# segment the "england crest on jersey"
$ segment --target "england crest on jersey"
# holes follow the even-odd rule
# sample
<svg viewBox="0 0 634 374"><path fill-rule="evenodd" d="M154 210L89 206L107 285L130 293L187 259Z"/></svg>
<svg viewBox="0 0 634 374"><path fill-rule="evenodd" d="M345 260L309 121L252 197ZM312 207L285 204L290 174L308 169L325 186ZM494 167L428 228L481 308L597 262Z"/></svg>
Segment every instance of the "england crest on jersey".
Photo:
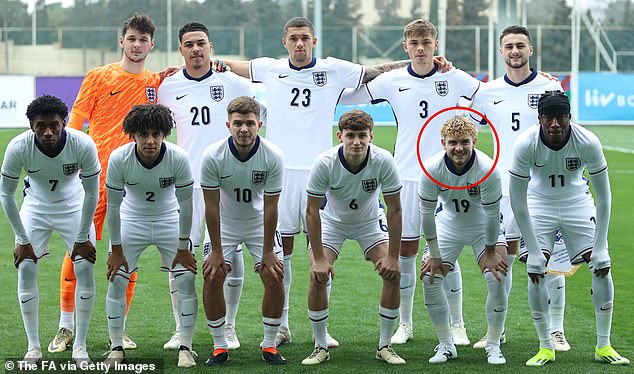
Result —
<svg viewBox="0 0 634 374"><path fill-rule="evenodd" d="M477 197L480 193L480 188L479 186L475 186L475 187L468 188L467 192L470 197Z"/></svg>
<svg viewBox="0 0 634 374"><path fill-rule="evenodd" d="M218 102L224 99L224 87L221 85L218 86L210 86L210 95L213 100Z"/></svg>
<svg viewBox="0 0 634 374"><path fill-rule="evenodd" d="M572 171L578 170L581 166L581 162L580 158L576 157L572 157L574 158L566 158L566 166L567 170Z"/></svg>
<svg viewBox="0 0 634 374"><path fill-rule="evenodd" d="M363 190L367 193L370 193L376 190L378 186L377 180L376 178L372 178L370 179L362 180L362 186Z"/></svg>
<svg viewBox="0 0 634 374"><path fill-rule="evenodd" d="M253 170L252 173L252 183L255 184L261 184L265 182L267 177L268 173L267 171L263 171Z"/></svg>
<svg viewBox="0 0 634 374"><path fill-rule="evenodd" d="M448 93L448 82L446 81L435 81L435 86L437 94L441 96L446 96Z"/></svg>
<svg viewBox="0 0 634 374"><path fill-rule="evenodd" d="M159 178L159 182L160 188L165 188L170 186L175 183L175 178L173 177L168 177L166 178Z"/></svg>
<svg viewBox="0 0 634 374"><path fill-rule="evenodd" d="M320 71L318 72L313 72L313 80L316 85L320 87L324 86L327 82L327 73L324 71Z"/></svg>
<svg viewBox="0 0 634 374"><path fill-rule="evenodd" d="M157 92L155 87L146 87L145 93L146 91L146 97L149 102L155 103L157 99Z"/></svg>
<svg viewBox="0 0 634 374"><path fill-rule="evenodd" d="M69 164L63 164L63 173L65 176L69 176L74 174L77 173L78 169L78 164L76 163L73 163Z"/></svg>
<svg viewBox="0 0 634 374"><path fill-rule="evenodd" d="M527 101L528 104L530 108L535 109L537 109L540 96L542 95L540 94L528 94Z"/></svg>

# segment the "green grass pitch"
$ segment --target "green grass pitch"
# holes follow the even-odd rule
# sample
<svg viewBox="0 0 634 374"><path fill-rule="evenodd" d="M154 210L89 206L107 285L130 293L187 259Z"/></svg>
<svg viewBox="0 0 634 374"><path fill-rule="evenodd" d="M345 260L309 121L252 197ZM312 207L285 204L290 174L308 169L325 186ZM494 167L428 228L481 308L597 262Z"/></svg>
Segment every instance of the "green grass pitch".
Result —
<svg viewBox="0 0 634 374"><path fill-rule="evenodd" d="M237 321L237 330L242 346L239 350L230 352L230 361L222 368L205 368L203 363L211 352L211 339L206 325L201 301L193 347L199 355L197 368L183 370L176 368L177 356L175 352L164 352L161 347L171 336L174 324L169 298L167 275L159 271L160 260L156 248L148 248L141 258L139 279L127 324L127 331L140 347L127 353L127 357L138 359L158 358L164 361L164 372L199 372L252 373L277 371L284 372L343 373L405 372L428 373L437 372L450 373L479 372L490 370L501 373L529 372L523 363L538 350L538 342L527 300L525 265L515 262L513 274L514 285L510 300L506 331L509 342L501 347L509 363L500 367L493 368L487 365L483 351L465 347L458 347L458 359L439 367L426 363L438 341L424 307L420 280L417 286L414 310L415 338L406 345L394 347L407 361L406 367L391 367L374 359L379 330L378 307L381 282L370 263L364 261L356 242L347 242L340 258L336 263L330 306L329 332L342 343L340 348L331 350L331 361L318 367L305 368L299 363L313 350L312 335L307 316L308 263L304 237L297 237L293 262L293 282L290 319L294 342L279 350L290 361L286 367L271 368L261 360L258 346L262 333L261 315L260 311L262 288L259 277L251 271L253 262L250 254L245 256L246 279ZM624 356L634 360L634 326L630 313L634 305L634 289L631 285L634 269L632 252L634 212L634 199L630 193L634 180L634 154L605 150L610 169L613 200L609 238L615 288L615 308L612 333L612 345ZM538 370L543 373L632 373L631 367L612 367L594 362L595 327L593 307L590 300L590 275L586 267L567 280L566 335L572 347L571 351L558 354L556 362ZM0 360L24 356L27 344L16 296L17 273L12 261L13 233L3 213L0 217L0 331ZM58 235L54 234L51 244L51 256L41 261L39 266L40 314L40 338L45 358L70 358L71 353L50 354L45 350L57 330L59 314L59 276L64 248ZM465 250L460 258L464 288L464 316L469 336L473 343L485 334L484 300L486 288L470 250ZM99 244L96 270L97 296L88 338L88 352L97 361L107 349L107 328L105 316L107 233ZM634 131L631 127L604 127L590 127L599 135L605 145L633 149L630 139ZM394 127L377 127L375 131L375 144L393 150L395 131ZM21 130L0 130L0 152L3 156L8 141ZM480 138L479 148L491 151L490 136L484 132ZM202 288L202 276L199 272L197 287L199 296Z"/></svg>

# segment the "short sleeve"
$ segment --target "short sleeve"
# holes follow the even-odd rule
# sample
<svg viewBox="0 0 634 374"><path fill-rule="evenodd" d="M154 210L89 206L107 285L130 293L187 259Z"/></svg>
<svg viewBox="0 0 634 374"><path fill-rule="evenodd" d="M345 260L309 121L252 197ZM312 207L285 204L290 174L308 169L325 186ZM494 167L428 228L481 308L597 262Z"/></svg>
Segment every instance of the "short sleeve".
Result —
<svg viewBox="0 0 634 374"><path fill-rule="evenodd" d="M109 159L106 178L106 188L113 190L120 191L124 189L123 162L123 148L119 148L112 153Z"/></svg>
<svg viewBox="0 0 634 374"><path fill-rule="evenodd" d="M201 189L216 190L220 188L220 177L218 171L217 165L217 161L213 157L213 150L216 148L207 148L204 152L202 156L200 165L201 169Z"/></svg>
<svg viewBox="0 0 634 374"><path fill-rule="evenodd" d="M97 92L97 88L99 85L99 75L97 70L90 70L85 76L71 111L85 118L90 118L92 112L95 104L95 95Z"/></svg>
<svg viewBox="0 0 634 374"><path fill-rule="evenodd" d="M191 168L187 154L183 151L177 153L176 174L175 187L178 188L186 187L194 183Z"/></svg>
<svg viewBox="0 0 634 374"><path fill-rule="evenodd" d="M337 73L337 80L343 87L348 88L352 88L357 89L361 86L365 69L362 65L356 64L351 62L330 57L326 58L326 59L335 69Z"/></svg>
<svg viewBox="0 0 634 374"><path fill-rule="evenodd" d="M281 151L274 153L275 157L274 157L269 170L269 175L266 180L264 188L264 194L268 196L272 196L280 194L282 190L283 181L284 159Z"/></svg>
<svg viewBox="0 0 634 374"><path fill-rule="evenodd" d="M498 170L494 169L487 179L481 183L480 193L481 201L483 205L490 205L494 204L500 200L502 196L502 184L500 175Z"/></svg>
<svg viewBox="0 0 634 374"><path fill-rule="evenodd" d="M480 87L481 82L467 73L459 69L456 73L456 79L459 86L461 90L461 98L471 101L475 96Z"/></svg>
<svg viewBox="0 0 634 374"><path fill-rule="evenodd" d="M253 82L263 82L265 78L267 73L276 60L271 58L264 57L258 58L249 61L249 69L251 78Z"/></svg>
<svg viewBox="0 0 634 374"><path fill-rule="evenodd" d="M312 197L324 197L328 188L329 182L329 171L328 165L324 157L318 157L315 161L309 175L307 186L307 194Z"/></svg>
<svg viewBox="0 0 634 374"><path fill-rule="evenodd" d="M438 189L436 184L423 172L419 185L418 192L419 197L422 202L436 203L438 199Z"/></svg>
<svg viewBox="0 0 634 374"><path fill-rule="evenodd" d="M394 159L389 155L385 154L383 160L383 166L381 172L381 178L382 192L384 196L394 195L400 191L402 187L402 185L399 177Z"/></svg>
<svg viewBox="0 0 634 374"><path fill-rule="evenodd" d="M599 173L607 169L608 165L602 150L601 144L598 138L594 134L590 134L590 142L587 148L586 156L584 155L586 159L584 160L586 164L590 175L594 175Z"/></svg>
<svg viewBox="0 0 634 374"><path fill-rule="evenodd" d="M86 135L83 139L83 150L82 155L84 156L81 165L81 172L83 178L89 178L99 174L101 171L101 166L99 162L97 150L96 146L93 140Z"/></svg>
<svg viewBox="0 0 634 374"><path fill-rule="evenodd" d="M8 178L16 180L20 178L21 172L23 165L23 161L20 156L22 152L21 146L24 142L18 142L15 137L9 144L6 149L1 171L2 175Z"/></svg>
<svg viewBox="0 0 634 374"><path fill-rule="evenodd" d="M390 81L389 80L389 75L382 74L377 77L366 84L367 89L371 98L372 102L388 100L388 89Z"/></svg>
<svg viewBox="0 0 634 374"><path fill-rule="evenodd" d="M513 175L520 178L524 179L528 179L530 175L531 159L534 158L532 154L531 149L529 145L529 137L520 135L516 142L514 146L513 151L509 172Z"/></svg>

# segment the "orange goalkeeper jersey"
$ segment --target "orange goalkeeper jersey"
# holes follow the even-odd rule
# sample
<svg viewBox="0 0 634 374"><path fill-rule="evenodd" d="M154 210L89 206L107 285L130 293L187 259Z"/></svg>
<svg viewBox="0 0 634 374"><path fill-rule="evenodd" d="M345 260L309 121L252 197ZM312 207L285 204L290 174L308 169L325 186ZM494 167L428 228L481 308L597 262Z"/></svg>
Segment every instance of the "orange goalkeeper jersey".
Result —
<svg viewBox="0 0 634 374"><path fill-rule="evenodd" d="M88 119L89 125L89 134L94 140L97 146L100 160L107 162L109 154L118 147L131 141L128 135L124 134L122 128L123 120L131 108L137 104L156 103L158 88L161 81L159 73L152 73L147 70L139 74L125 72L117 62L90 70L83 80L81 87L72 109L72 114ZM82 124L75 121L68 126L80 129Z"/></svg>

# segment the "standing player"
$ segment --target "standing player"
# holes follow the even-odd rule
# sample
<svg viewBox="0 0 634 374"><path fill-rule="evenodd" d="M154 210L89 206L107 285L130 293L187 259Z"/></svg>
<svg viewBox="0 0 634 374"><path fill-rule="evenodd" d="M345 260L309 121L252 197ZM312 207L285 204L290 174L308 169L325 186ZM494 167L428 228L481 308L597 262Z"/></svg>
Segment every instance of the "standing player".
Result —
<svg viewBox="0 0 634 374"><path fill-rule="evenodd" d="M280 331L276 339L276 345L292 342L292 337L289 329L288 318L290 288L292 279L291 258L294 246L294 236L300 233L302 223L305 231L306 185L312 163L319 154L332 146L332 122L337 101L344 88L356 88L383 72L399 64L387 64L378 68L367 67L331 57L324 59L313 58L312 51L317 42L312 23L304 17L294 17L285 24L282 43L288 52L288 58L275 59L269 58L259 58L249 61L226 61L233 72L265 85L269 99L267 103L267 130L266 137L282 149L286 162L284 189L280 199L280 209L283 213L280 218L280 229L284 250L284 279L285 303ZM339 343L327 334L329 347L337 347Z"/></svg>
<svg viewBox="0 0 634 374"><path fill-rule="evenodd" d="M533 319L540 342L540 350L535 356L526 362L526 366L541 366L555 359L548 308L548 293L544 279L547 264L551 254L556 230L560 228L565 240L571 264L587 263L592 277L591 299L595 310L597 341L594 359L616 365L628 365L630 360L619 355L610 345L610 336L614 297L614 287L610 269L611 265L607 239L611 207L611 194L606 162L599 139L591 132L576 124L570 122L570 104L567 96L561 91L548 91L539 98L538 105L539 126L533 126L520 135L515 144L510 169L510 196L512 209L528 250L527 267L528 277L528 297ZM583 173L586 166L595 192L596 208Z"/></svg>
<svg viewBox="0 0 634 374"><path fill-rule="evenodd" d="M533 52L529 30L521 26L509 26L500 35L500 53L506 63L506 72L504 76L484 84L474 100L474 108L481 112L493 123L500 137L499 158L498 168L501 172L503 197L500 206L504 222L508 247L508 253L505 259L508 265L508 271L506 279L507 295L510 294L512 283L512 265L515 259L521 234L516 223L510 206L509 191L509 177L507 171L509 169L513 146L518 136L537 122L537 104L540 94L549 90L562 90L560 83L542 76L529 67L529 59ZM571 348L565 338L563 327L565 300L565 278L561 275L548 275L547 283L551 298L550 310L555 350L566 351ZM473 348L485 348L487 336L484 336L481 340L475 343ZM506 343L506 337L503 332L502 343ZM558 246L562 250L566 249L562 246ZM523 256L525 262L525 252Z"/></svg>
<svg viewBox="0 0 634 374"><path fill-rule="evenodd" d="M464 72L455 68L443 74L434 62L434 54L438 45L436 28L429 22L419 19L411 22L404 27L404 40L402 44L411 61L408 66L385 73L368 83L364 89L353 91L347 89L340 101L345 104L388 101L393 109L398 127L394 155L399 174L403 181L403 190L401 194L401 203L403 207L403 233L399 259L401 270L400 325L391 339L391 344L403 344L413 337L413 324L412 317L414 296L416 285L416 262L418 251L421 227L417 192L418 184L422 174L415 151L417 136L424 122L437 112L445 108L457 105L461 99L471 100L478 90L481 82ZM446 276L445 288L450 307L451 325L455 345L470 345L462 317L462 286L460 269L457 263ZM453 115L450 111L437 116L426 128L426 134L434 135L422 137L421 148L421 158L425 160L442 150L440 141L437 137L441 125Z"/></svg>
<svg viewBox="0 0 634 374"><path fill-rule="evenodd" d="M390 339L398 314L400 272L398 258L402 224L400 196L401 185L392 154L371 144L373 137L373 120L366 112L353 110L341 116L337 136L342 143L319 155L311 170L307 188L308 199L306 216L309 239L310 279L308 299L308 315L315 339L315 350L301 363L305 365L315 365L330 360L326 335L329 301L327 295L326 285L334 274L333 265L339 254L346 239L356 240L362 248L365 258L371 261L383 280L383 285L379 308L380 326L380 336L376 359L392 364L405 364L405 360L395 353L390 344ZM387 220L379 204L379 190L383 195L388 209Z"/></svg>
<svg viewBox="0 0 634 374"><path fill-rule="evenodd" d="M95 215L96 240L101 240L106 211L107 197L105 183L109 154L118 147L130 142L130 138L123 133L121 125L125 116L133 105L145 103L156 102L157 90L161 79L159 73L152 73L144 68L145 60L155 44L153 37L156 28L151 18L145 15L135 14L123 23L119 44L123 51L123 55L120 61L90 70L85 77L71 112L68 127L80 130L87 119L89 126L88 133L96 143L100 162L103 172L100 178L100 188L99 201ZM49 352L63 352L73 338L73 322L75 283L75 276L71 260L67 256L63 264L60 279L60 301L61 313L58 333L48 347ZM137 277L135 272L131 277L126 296L127 301L126 314L130 306ZM124 334L124 348L135 349L137 345Z"/></svg>
<svg viewBox="0 0 634 374"><path fill-rule="evenodd" d="M179 31L179 50L185 61L185 68L164 80L158 91L158 101L171 109L176 122L177 144L188 151L194 180L193 205L193 217L191 237L195 249L199 247L204 211L203 193L200 184L200 158L204 149L209 145L226 137L227 105L232 99L241 96L253 96L247 80L232 73L214 73L211 66L210 57L212 45L207 27L200 23L192 22L184 25ZM243 284L244 265L241 246L234 252L235 256L231 259L232 269L225 284L225 294L231 294L227 308L227 342L230 350L240 346L235 330L235 320ZM176 314L176 331L170 340L164 345L164 349L178 349L180 328ZM176 295L173 277L174 273L170 273L170 285L171 295ZM207 234L204 242L209 242ZM173 296L172 305L176 304Z"/></svg>
<svg viewBox="0 0 634 374"><path fill-rule="evenodd" d="M204 246L203 259L204 282L203 299L209 329L213 339L214 350L206 363L207 366L224 364L228 359L225 324L225 307L223 285L227 274L233 265L231 261L238 245L245 242L254 259L254 270L259 273L264 286L262 306L262 320L264 327L264 336L261 346L263 360L270 364L279 365L286 364L286 360L276 349L275 340L281 321L281 316L284 303L283 282L284 273L281 240L277 231L278 210L277 206L282 186L284 163L282 152L271 142L256 135L262 124L259 117L260 105L251 97L243 96L231 101L227 107L228 120L226 125L232 135L206 148L201 159L201 185L204 191L206 225L211 238L211 246Z"/></svg>
<svg viewBox="0 0 634 374"><path fill-rule="evenodd" d="M53 230L58 231L66 246L69 258L73 261L77 278L77 291L75 295L77 310L77 332L73 347L72 357L79 365L91 362L86 350L86 337L94 303L95 287L93 268L96 257L95 245L88 239L94 239L93 234L89 235L98 197L98 184L100 169L95 143L87 136L79 131L64 128L68 109L60 99L45 95L34 100L26 109L31 129L14 138L7 147L2 165L0 181L0 201L15 233L16 241L14 252L15 265L18 271L18 298L28 341L28 349L24 360L30 364L39 363L43 358L39 339L38 320L39 292L37 282L38 260L49 253L48 245ZM23 202L19 212L14 196L22 168L26 171L29 183L25 185Z"/></svg>
<svg viewBox="0 0 634 374"><path fill-rule="evenodd" d="M176 306L180 321L180 344L178 358L178 367L191 367L196 365L195 354L191 349L198 304L195 286L196 260L191 251L189 237L191 230L193 180L187 155L183 149L164 140L170 133L173 126L172 114L165 106L158 104L135 105L123 121L123 131L135 141L122 146L113 151L110 158L106 185L108 193L108 225L112 247L108 262L108 291L106 301L106 313L111 344L111 348L106 363L124 362L123 332L125 313L125 291L131 274L135 272L140 255L149 245L156 245L161 255L161 270L178 273L174 278L177 291Z"/></svg>
<svg viewBox="0 0 634 374"><path fill-rule="evenodd" d="M437 333L439 340L435 355L428 360L433 364L442 363L458 357L452 337L448 315L448 305L441 283L466 245L472 246L473 252L487 285L488 292L485 306L489 339L486 344L487 360L489 364L502 364L507 363L500 350L500 337L502 333L508 304L504 281L507 266L502 256L506 253L504 237L500 222L499 203L501 196L501 181L497 171L486 177L493 167L493 160L475 148L477 141L475 125L463 117L453 117L443 124L440 131L443 150L424 162L425 169L434 180L426 175L422 176L419 189L423 233L429 247L429 258L423 264L420 274L423 284L426 306ZM474 187L465 187L479 182L486 179ZM437 213L438 202L441 208Z"/></svg>

